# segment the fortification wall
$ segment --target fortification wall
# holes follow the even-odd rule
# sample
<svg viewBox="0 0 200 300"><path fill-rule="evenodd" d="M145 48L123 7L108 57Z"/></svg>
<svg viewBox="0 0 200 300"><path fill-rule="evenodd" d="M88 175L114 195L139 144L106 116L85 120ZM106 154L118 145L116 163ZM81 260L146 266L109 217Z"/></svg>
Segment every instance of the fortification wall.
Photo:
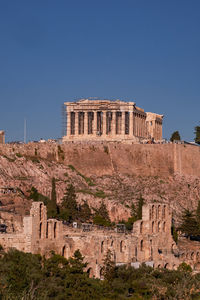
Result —
<svg viewBox="0 0 200 300"><path fill-rule="evenodd" d="M35 156L50 160L61 162L66 165L72 165L85 175L88 176L94 175L98 176L107 175L112 175L118 173L123 174L147 176L169 176L175 173L186 175L200 176L200 165L197 163L200 159L200 147L191 145L173 144L137 144L115 143L68 143L60 145L51 143L30 143L25 145L0 145L0 153L11 155L15 153L35 157Z"/></svg>

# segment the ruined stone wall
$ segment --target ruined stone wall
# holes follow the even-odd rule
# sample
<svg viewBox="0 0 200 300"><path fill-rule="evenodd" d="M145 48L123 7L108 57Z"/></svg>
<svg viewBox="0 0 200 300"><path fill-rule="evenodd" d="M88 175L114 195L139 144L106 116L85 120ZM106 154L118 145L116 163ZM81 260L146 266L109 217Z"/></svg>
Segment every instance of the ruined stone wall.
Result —
<svg viewBox="0 0 200 300"><path fill-rule="evenodd" d="M112 175L117 173L124 174L146 176L169 176L176 173L184 175L189 175L200 176L200 165L197 163L200 158L200 147L191 145L163 144L137 144L115 143L70 143L61 145L48 143L31 143L24 145L0 145L0 153L11 155L15 153L19 153L26 156L39 157L49 160L53 160L61 162L66 165L72 165L85 175L90 176L94 175L98 176L107 175Z"/></svg>
<svg viewBox="0 0 200 300"><path fill-rule="evenodd" d="M33 202L29 216L24 217L23 230L20 234L0 234L0 242L5 249L14 247L22 251L42 254L48 256L52 250L68 259L78 248L88 263L87 269L91 276L101 277L104 258L109 249L112 254L112 258L116 265L128 264L137 267L139 264L144 262L153 266L158 266L162 267L175 268L179 265L180 261L173 255L174 243L171 236L171 212L169 206L162 204L149 204L143 206L142 215L142 219L135 222L132 232L120 231L112 229L100 228L94 228L90 227L88 231L83 228L74 228L63 224L62 222L55 219L47 219L46 212L46 208L42 202Z"/></svg>

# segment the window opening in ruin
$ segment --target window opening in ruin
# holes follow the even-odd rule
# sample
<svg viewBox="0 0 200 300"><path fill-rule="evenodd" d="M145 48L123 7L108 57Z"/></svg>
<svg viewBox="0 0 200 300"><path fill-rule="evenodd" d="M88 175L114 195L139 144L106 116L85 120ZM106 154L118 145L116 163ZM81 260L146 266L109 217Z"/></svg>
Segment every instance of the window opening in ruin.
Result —
<svg viewBox="0 0 200 300"><path fill-rule="evenodd" d="M152 223L152 233L154 233L154 228L155 224L154 226L154 220Z"/></svg>
<svg viewBox="0 0 200 300"><path fill-rule="evenodd" d="M166 206L164 204L163 211L163 218L165 218L166 212Z"/></svg>
<svg viewBox="0 0 200 300"><path fill-rule="evenodd" d="M162 218L161 217L161 208L159 204L158 209L158 219Z"/></svg>
<svg viewBox="0 0 200 300"><path fill-rule="evenodd" d="M167 231L166 230L165 221L163 224L163 232Z"/></svg>
<svg viewBox="0 0 200 300"><path fill-rule="evenodd" d="M120 244L120 251L122 254L123 250L123 241L121 241Z"/></svg>
<svg viewBox="0 0 200 300"><path fill-rule="evenodd" d="M39 212L40 222L42 218L42 204L41 202L39 209Z"/></svg>
<svg viewBox="0 0 200 300"><path fill-rule="evenodd" d="M140 225L140 232L142 235L143 231L143 222L141 222Z"/></svg>
<svg viewBox="0 0 200 300"><path fill-rule="evenodd" d="M88 112L88 134L93 134L93 124L94 116L94 112Z"/></svg>
<svg viewBox="0 0 200 300"><path fill-rule="evenodd" d="M48 238L48 225L49 225L47 221L46 228L46 238Z"/></svg>
<svg viewBox="0 0 200 300"><path fill-rule="evenodd" d="M65 256L66 252L65 254L66 250L66 246L63 246L62 251L62 256L65 257Z"/></svg>
<svg viewBox="0 0 200 300"><path fill-rule="evenodd" d="M111 247L113 247L113 241L111 241Z"/></svg>
<svg viewBox="0 0 200 300"><path fill-rule="evenodd" d="M97 112L97 135L101 136L103 132L102 128L103 129L102 123L103 125L103 113L101 112Z"/></svg>
<svg viewBox="0 0 200 300"><path fill-rule="evenodd" d="M169 264L167 262L164 266L165 269L168 269L169 268Z"/></svg>
<svg viewBox="0 0 200 300"><path fill-rule="evenodd" d="M137 259L137 247L135 247L135 256Z"/></svg>
<svg viewBox="0 0 200 300"><path fill-rule="evenodd" d="M39 232L39 237L41 240L42 234L42 223L40 223Z"/></svg>
<svg viewBox="0 0 200 300"><path fill-rule="evenodd" d="M129 116L129 112L125 112L125 134L127 134L128 136L129 132L129 118L130 120Z"/></svg>
<svg viewBox="0 0 200 300"><path fill-rule="evenodd" d="M140 245L140 250L143 251L143 240L141 240Z"/></svg>
<svg viewBox="0 0 200 300"><path fill-rule="evenodd" d="M122 112L116 112L116 134L121 134L122 122Z"/></svg>
<svg viewBox="0 0 200 300"><path fill-rule="evenodd" d="M151 210L152 209L149 209L149 217L150 221L152 217Z"/></svg>
<svg viewBox="0 0 200 300"><path fill-rule="evenodd" d="M79 112L78 115L78 133L80 134L84 134L84 112Z"/></svg>
<svg viewBox="0 0 200 300"><path fill-rule="evenodd" d="M74 135L75 133L75 112L71 112L70 115L71 113L71 119L70 117L71 122L70 127L71 125L71 135Z"/></svg>
<svg viewBox="0 0 200 300"><path fill-rule="evenodd" d="M194 252L192 252L191 254L191 258L193 261L194 257Z"/></svg>
<svg viewBox="0 0 200 300"><path fill-rule="evenodd" d="M161 230L161 222L159 220L158 225L158 232L162 231Z"/></svg>
<svg viewBox="0 0 200 300"><path fill-rule="evenodd" d="M54 238L58 237L57 236L57 222L55 222L54 225Z"/></svg>
<svg viewBox="0 0 200 300"><path fill-rule="evenodd" d="M112 115L112 112L108 111L107 113L106 111L106 134L109 134L111 131Z"/></svg>
<svg viewBox="0 0 200 300"><path fill-rule="evenodd" d="M155 215L155 208L153 204L152 209L152 219L154 219Z"/></svg>
<svg viewBox="0 0 200 300"><path fill-rule="evenodd" d="M103 253L104 249L104 242L102 240L101 245L101 253Z"/></svg>
<svg viewBox="0 0 200 300"><path fill-rule="evenodd" d="M88 275L90 276L88 277L93 277L94 273L93 275L93 269L91 268L90 267L87 271Z"/></svg>
<svg viewBox="0 0 200 300"><path fill-rule="evenodd" d="M104 268L101 268L100 271L100 280L103 280L104 278L103 274L104 272Z"/></svg>

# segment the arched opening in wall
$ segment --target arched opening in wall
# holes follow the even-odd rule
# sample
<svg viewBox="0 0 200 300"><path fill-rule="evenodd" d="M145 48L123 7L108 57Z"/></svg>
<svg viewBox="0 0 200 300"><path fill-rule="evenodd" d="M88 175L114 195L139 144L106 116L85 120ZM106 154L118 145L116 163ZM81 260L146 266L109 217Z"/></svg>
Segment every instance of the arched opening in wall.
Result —
<svg viewBox="0 0 200 300"><path fill-rule="evenodd" d="M158 232L161 232L161 222L159 220L158 225Z"/></svg>
<svg viewBox="0 0 200 300"><path fill-rule="evenodd" d="M152 213L150 208L149 210L149 219L150 221L152 217Z"/></svg>
<svg viewBox="0 0 200 300"><path fill-rule="evenodd" d="M40 223L39 232L39 237L41 240L42 234L42 222Z"/></svg>
<svg viewBox="0 0 200 300"><path fill-rule="evenodd" d="M57 222L55 222L54 225L54 238L57 238Z"/></svg>
<svg viewBox="0 0 200 300"><path fill-rule="evenodd" d="M181 256L181 258L185 258L185 253L182 253Z"/></svg>
<svg viewBox="0 0 200 300"><path fill-rule="evenodd" d="M158 219L162 218L161 217L161 206L159 204L158 209Z"/></svg>
<svg viewBox="0 0 200 300"><path fill-rule="evenodd" d="M94 273L92 268L90 267L87 271L88 276L91 278L94 276Z"/></svg>
<svg viewBox="0 0 200 300"><path fill-rule="evenodd" d="M62 249L62 256L65 257L66 257L66 246L64 245Z"/></svg>
<svg viewBox="0 0 200 300"><path fill-rule="evenodd" d="M157 268L161 268L161 267L160 263L157 267Z"/></svg>
<svg viewBox="0 0 200 300"><path fill-rule="evenodd" d="M153 253L152 240L150 240L150 256L151 260L153 257Z"/></svg>
<svg viewBox="0 0 200 300"><path fill-rule="evenodd" d="M46 238L48 238L48 229L49 223L47 221L46 226Z"/></svg>
<svg viewBox="0 0 200 300"><path fill-rule="evenodd" d="M113 247L113 241L112 239L110 246Z"/></svg>
<svg viewBox="0 0 200 300"><path fill-rule="evenodd" d="M143 251L143 240L141 240L140 245L140 251Z"/></svg>
<svg viewBox="0 0 200 300"><path fill-rule="evenodd" d="M165 218L166 214L166 206L164 204L163 209L163 218Z"/></svg>
<svg viewBox="0 0 200 300"><path fill-rule="evenodd" d="M198 251L196 254L196 260L199 261L200 257L200 253Z"/></svg>
<svg viewBox="0 0 200 300"><path fill-rule="evenodd" d="M102 241L101 244L101 253L105 252L104 251L104 241Z"/></svg>
<svg viewBox="0 0 200 300"><path fill-rule="evenodd" d="M120 244L120 251L122 254L123 250L123 241L121 241Z"/></svg>
<svg viewBox="0 0 200 300"><path fill-rule="evenodd" d="M135 247L135 256L137 260L137 247Z"/></svg>
<svg viewBox="0 0 200 300"><path fill-rule="evenodd" d="M165 269L169 269L169 264L167 262L164 266Z"/></svg>
<svg viewBox="0 0 200 300"><path fill-rule="evenodd" d="M167 231L166 230L166 225L164 221L163 226L163 232Z"/></svg>
<svg viewBox="0 0 200 300"><path fill-rule="evenodd" d="M194 252L192 252L191 255L191 260L194 260Z"/></svg>
<svg viewBox="0 0 200 300"><path fill-rule="evenodd" d="M42 204L41 202L39 209L39 212L40 222L42 218Z"/></svg>
<svg viewBox="0 0 200 300"><path fill-rule="evenodd" d="M154 220L152 223L152 232L153 234L155 230L154 226L155 228Z"/></svg>
<svg viewBox="0 0 200 300"><path fill-rule="evenodd" d="M104 271L102 267L100 270L100 280L103 280L104 278L103 272L104 274L103 270Z"/></svg>
<svg viewBox="0 0 200 300"><path fill-rule="evenodd" d="M152 209L152 219L156 218L155 217L155 208L153 204Z"/></svg>
<svg viewBox="0 0 200 300"><path fill-rule="evenodd" d="M143 222L141 222L140 225L140 234L144 233L143 232Z"/></svg>

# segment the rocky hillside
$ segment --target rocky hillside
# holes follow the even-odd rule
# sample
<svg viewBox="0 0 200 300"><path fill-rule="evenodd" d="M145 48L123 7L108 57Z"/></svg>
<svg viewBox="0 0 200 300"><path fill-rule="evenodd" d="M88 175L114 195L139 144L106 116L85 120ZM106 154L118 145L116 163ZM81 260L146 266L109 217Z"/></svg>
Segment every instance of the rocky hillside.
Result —
<svg viewBox="0 0 200 300"><path fill-rule="evenodd" d="M146 202L151 201L170 203L173 210L176 221L183 208L195 209L200 198L200 167L198 163L200 156L200 148L195 146L175 145L135 145L117 144L65 145L32 143L27 145L1 145L0 150L0 188L12 188L16 190L2 190L0 194L1 208L1 218L8 223L10 230L18 229L23 215L28 214L31 202L28 197L32 185L42 194L50 197L51 189L51 181L54 176L56 181L57 200L61 201L68 183L72 183L76 189L78 202L87 201L91 207L98 207L103 200L106 204L112 220L128 219L130 212L130 207L141 195Z"/></svg>

